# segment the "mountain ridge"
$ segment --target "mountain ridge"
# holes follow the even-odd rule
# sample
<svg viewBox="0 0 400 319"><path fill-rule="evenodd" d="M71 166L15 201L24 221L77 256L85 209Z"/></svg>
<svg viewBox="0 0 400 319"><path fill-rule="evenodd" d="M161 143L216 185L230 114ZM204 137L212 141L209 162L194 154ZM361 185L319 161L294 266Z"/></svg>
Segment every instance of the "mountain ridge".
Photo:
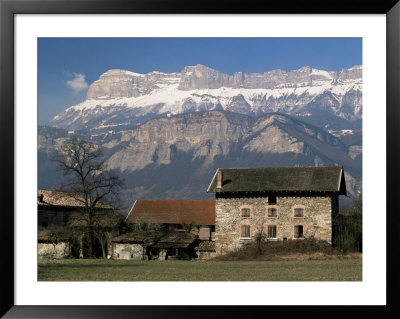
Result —
<svg viewBox="0 0 400 319"><path fill-rule="evenodd" d="M104 73L94 82L89 87L86 100L63 111L50 121L49 125L62 128L91 131L119 130L144 121L149 118L185 113L214 110L225 110L253 116L259 116L266 113L279 112L300 117L311 123L317 122L330 129L360 128L362 112L362 65L339 71L326 71L305 67L289 72L274 70L262 73L253 73L249 74L238 72L228 75L202 65L184 67L181 73L164 73L156 71L145 74L140 74L125 70L113 69Z"/></svg>
<svg viewBox="0 0 400 319"><path fill-rule="evenodd" d="M118 172L126 181L125 193L127 201L134 199L160 199L164 198L210 199L205 190L217 167L310 166L333 165L343 165L350 194L354 194L361 188L361 158L350 157L352 144L346 145L342 140L319 127L287 115L278 113L266 114L258 118L226 111L214 111L178 114L169 117L155 118L129 129L108 133L104 135L81 136L94 142L103 149L108 167ZM48 155L55 151L55 147L71 134L66 131L62 134L60 129L42 127L39 131L39 166L41 172L55 178L47 161ZM50 188L55 185L50 181L43 188Z"/></svg>

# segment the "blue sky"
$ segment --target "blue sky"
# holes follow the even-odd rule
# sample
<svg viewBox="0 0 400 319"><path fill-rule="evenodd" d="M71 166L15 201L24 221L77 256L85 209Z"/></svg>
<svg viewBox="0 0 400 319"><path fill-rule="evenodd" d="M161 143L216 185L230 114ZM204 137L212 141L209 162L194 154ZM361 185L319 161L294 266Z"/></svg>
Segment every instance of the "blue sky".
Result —
<svg viewBox="0 0 400 319"><path fill-rule="evenodd" d="M140 73L147 73L155 70L163 72L180 72L185 66L190 65L202 64L228 74L241 71L247 73L260 73L274 69L293 70L305 66L327 70L338 70L362 64L362 38L356 38L39 38L38 43L38 116L39 124L45 124L63 110L84 100L87 92L87 87L103 73L110 69L124 69Z"/></svg>

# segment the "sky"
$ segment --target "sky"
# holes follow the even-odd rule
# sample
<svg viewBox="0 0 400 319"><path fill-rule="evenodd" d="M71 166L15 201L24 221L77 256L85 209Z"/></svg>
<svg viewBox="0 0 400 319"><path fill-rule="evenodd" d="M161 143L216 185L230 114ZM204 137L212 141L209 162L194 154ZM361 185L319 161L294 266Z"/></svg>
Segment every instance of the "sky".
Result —
<svg viewBox="0 0 400 319"><path fill-rule="evenodd" d="M275 69L290 71L305 66L331 71L339 70L362 64L362 38L357 38L38 38L38 121L40 125L48 123L53 117L69 107L85 100L88 87L102 74L110 69L123 69L139 73L147 73L153 71L168 72L180 72L185 66L202 64L227 74L238 72L251 73L261 73Z"/></svg>

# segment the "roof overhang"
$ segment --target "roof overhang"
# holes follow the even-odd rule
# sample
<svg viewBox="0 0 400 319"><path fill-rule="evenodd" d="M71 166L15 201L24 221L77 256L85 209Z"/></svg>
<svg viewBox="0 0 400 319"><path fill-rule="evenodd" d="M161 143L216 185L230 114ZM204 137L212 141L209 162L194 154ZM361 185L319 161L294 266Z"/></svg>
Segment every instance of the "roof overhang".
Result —
<svg viewBox="0 0 400 319"><path fill-rule="evenodd" d="M339 180L338 189L339 195L343 195L347 196L347 190L346 188L345 177L343 168L343 166L340 174L340 178Z"/></svg>

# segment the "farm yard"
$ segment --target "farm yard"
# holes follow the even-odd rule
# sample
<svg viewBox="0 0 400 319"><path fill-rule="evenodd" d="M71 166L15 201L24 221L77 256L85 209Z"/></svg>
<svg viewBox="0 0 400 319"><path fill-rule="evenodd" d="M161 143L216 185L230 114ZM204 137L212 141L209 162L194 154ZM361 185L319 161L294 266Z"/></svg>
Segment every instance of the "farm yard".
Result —
<svg viewBox="0 0 400 319"><path fill-rule="evenodd" d="M105 55L98 65L84 56L74 60L74 55L61 54L59 64L54 54L60 48L86 45L72 39L71 46L44 39L40 43L42 93L53 94L57 105L39 100L37 136L37 280L47 286L55 282L77 283L88 282L138 286L152 282L204 282L239 282L239 286L249 282L277 282L280 287L285 282L353 282L357 287L363 279L362 157L363 153L362 88L363 74L361 41L336 41L334 46L349 51L345 58L331 57L337 66L328 70L313 60L316 48L328 47L330 41L312 41L300 46L310 48L309 63L303 65L296 55L284 55L273 63L277 68L255 61L254 54L242 54L238 65L230 65L225 58L209 55L212 68L196 60L197 51L190 66L181 59L151 59L147 48L162 47L187 48L192 40L179 41L170 45L155 39L143 42L133 39L108 45L129 48L139 60L132 59L132 55ZM267 49L275 44L263 39L240 46L241 42L217 40L227 57L236 51L231 46ZM149 61L135 69L114 69L114 63L125 59L130 66L132 61ZM291 39L279 41L282 52L288 52L285 46L298 47ZM69 56L72 67L68 75L59 68ZM203 40L201 48L213 51L216 43ZM64 78L54 79L54 72L58 67ZM262 294L282 296L271 289ZM310 297L299 288L292 293ZM238 297L244 296L248 291L238 290ZM108 50L88 50L102 54ZM198 292L183 290L189 296Z"/></svg>
<svg viewBox="0 0 400 319"><path fill-rule="evenodd" d="M45 281L362 281L362 263L361 254L347 258L336 258L317 260L302 260L296 257L292 260L274 261L154 261L87 259L63 259L59 260L39 259L38 264L38 281Z"/></svg>

